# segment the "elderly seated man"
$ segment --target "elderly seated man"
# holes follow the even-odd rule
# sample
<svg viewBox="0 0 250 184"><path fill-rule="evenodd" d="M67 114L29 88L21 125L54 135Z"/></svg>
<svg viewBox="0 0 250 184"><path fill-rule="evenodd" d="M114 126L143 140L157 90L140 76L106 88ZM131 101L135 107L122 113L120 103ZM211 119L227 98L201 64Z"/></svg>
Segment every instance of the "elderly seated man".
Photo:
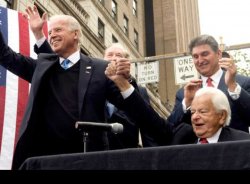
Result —
<svg viewBox="0 0 250 184"><path fill-rule="evenodd" d="M138 125L142 129L147 130L150 136L157 141L159 145L186 144L205 142L213 143L227 141L232 141L250 139L250 135L245 132L228 127L231 117L231 111L228 99L222 91L216 88L208 87L201 88L196 92L190 107L191 113L191 125L186 122L190 122L190 118L185 118L185 114L182 119L182 120L174 125L158 115L151 106L144 102L144 101L136 91L120 73L125 67L126 63L120 62L109 64L105 72L108 77L113 80L120 90L124 95L126 111L138 122L142 122Z"/></svg>

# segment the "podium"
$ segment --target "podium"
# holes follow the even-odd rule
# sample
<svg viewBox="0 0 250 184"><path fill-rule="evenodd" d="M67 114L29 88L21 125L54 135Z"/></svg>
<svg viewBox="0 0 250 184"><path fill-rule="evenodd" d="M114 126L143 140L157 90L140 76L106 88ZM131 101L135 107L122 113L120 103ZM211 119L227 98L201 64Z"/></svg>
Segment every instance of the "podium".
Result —
<svg viewBox="0 0 250 184"><path fill-rule="evenodd" d="M249 152L250 148L250 140L243 141L235 141L210 144L196 145L198 144L168 146L145 148L137 148L118 150L93 152L69 154L45 156L29 158L24 162L20 168L20 170L250 170L250 156Z"/></svg>

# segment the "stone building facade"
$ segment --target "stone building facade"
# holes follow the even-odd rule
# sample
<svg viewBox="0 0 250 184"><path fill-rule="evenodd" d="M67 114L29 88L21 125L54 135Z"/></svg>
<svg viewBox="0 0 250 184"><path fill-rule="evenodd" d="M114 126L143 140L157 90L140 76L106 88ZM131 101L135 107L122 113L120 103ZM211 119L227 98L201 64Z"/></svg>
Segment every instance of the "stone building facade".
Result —
<svg viewBox="0 0 250 184"><path fill-rule="evenodd" d="M188 52L188 44L191 39L196 36L200 35L200 28L198 6L198 0L145 0L146 1L151 1L151 5L153 14L154 37L149 37L150 43L154 42L155 53L149 53L156 55L173 54ZM165 106L170 105L174 105L175 95L176 91L182 86L176 86L175 81L174 66L173 59L168 59L166 60L161 60L159 69L160 71L160 79L159 84L157 84L159 96L162 102ZM148 44L145 45L148 47ZM152 44L149 45L152 46Z"/></svg>
<svg viewBox="0 0 250 184"><path fill-rule="evenodd" d="M9 7L24 13L26 7L34 4L38 7L40 12L48 12L49 16L56 14L66 14L74 16L81 24L84 37L81 41L83 51L88 55L95 57L103 57L103 53L106 47L117 41L124 45L127 50L129 51L132 58L144 57L145 40L144 27L144 4L142 0L130 1L122 0L59 0L17 0L0 0L0 3L5 4ZM125 28L124 21L125 17L127 21L127 33L124 32ZM134 7L133 2L137 2Z"/></svg>

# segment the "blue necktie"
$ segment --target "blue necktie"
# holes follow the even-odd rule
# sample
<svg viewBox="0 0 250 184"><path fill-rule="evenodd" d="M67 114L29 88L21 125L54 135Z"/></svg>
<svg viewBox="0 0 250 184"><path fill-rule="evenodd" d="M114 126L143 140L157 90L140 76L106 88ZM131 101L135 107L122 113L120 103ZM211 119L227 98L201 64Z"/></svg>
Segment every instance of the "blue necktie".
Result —
<svg viewBox="0 0 250 184"><path fill-rule="evenodd" d="M112 104L108 102L107 103L107 108L109 115L109 119L111 117L114 112L115 108L116 107Z"/></svg>
<svg viewBox="0 0 250 184"><path fill-rule="evenodd" d="M66 69L65 70L69 68L69 66L70 60L68 59L67 59L63 60L63 62L61 64L62 68Z"/></svg>

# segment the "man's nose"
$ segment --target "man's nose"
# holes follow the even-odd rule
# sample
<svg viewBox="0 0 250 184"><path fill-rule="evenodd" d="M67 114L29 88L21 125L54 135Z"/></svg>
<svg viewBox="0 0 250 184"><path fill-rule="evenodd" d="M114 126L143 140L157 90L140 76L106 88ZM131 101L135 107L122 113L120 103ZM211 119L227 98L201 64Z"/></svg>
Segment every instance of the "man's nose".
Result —
<svg viewBox="0 0 250 184"><path fill-rule="evenodd" d="M117 58L114 54L111 58L111 61L116 61L117 59Z"/></svg>
<svg viewBox="0 0 250 184"><path fill-rule="evenodd" d="M191 118L194 120L201 118L200 117L200 113L197 111L193 113L192 114Z"/></svg>

